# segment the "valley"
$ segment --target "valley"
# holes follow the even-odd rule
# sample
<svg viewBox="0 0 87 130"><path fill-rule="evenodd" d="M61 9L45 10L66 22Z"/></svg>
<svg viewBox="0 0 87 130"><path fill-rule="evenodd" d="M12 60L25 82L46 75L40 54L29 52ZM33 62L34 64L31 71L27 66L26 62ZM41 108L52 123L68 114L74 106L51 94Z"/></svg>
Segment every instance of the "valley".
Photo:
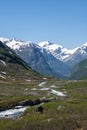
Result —
<svg viewBox="0 0 87 130"><path fill-rule="evenodd" d="M0 130L87 130L87 0L1 0L0 3L0 67Z"/></svg>
<svg viewBox="0 0 87 130"><path fill-rule="evenodd" d="M87 90L86 69L86 64L87 66L86 60L83 61L78 64L75 71L78 74L84 72L82 76L84 78L82 79L76 80L76 76L74 80L65 80L52 75L48 76L40 74L34 70L22 59L11 49L4 43L0 42L0 129L3 130L86 130L87 128L87 102L86 104L87 96ZM47 52L45 56L49 61L49 56L47 57ZM54 62L55 61L53 57L50 61L51 64L53 59ZM40 64L39 68L42 65ZM37 54L39 53L34 53Z"/></svg>

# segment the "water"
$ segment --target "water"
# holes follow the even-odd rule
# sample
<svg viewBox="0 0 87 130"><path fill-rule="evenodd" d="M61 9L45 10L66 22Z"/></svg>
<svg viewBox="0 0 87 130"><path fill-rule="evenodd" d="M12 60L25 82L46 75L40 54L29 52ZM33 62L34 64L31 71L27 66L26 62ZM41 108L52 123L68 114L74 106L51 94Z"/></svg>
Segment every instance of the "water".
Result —
<svg viewBox="0 0 87 130"><path fill-rule="evenodd" d="M18 106L17 106L13 109L11 109L3 111L0 112L0 118L15 118L22 115L23 113L28 107Z"/></svg>

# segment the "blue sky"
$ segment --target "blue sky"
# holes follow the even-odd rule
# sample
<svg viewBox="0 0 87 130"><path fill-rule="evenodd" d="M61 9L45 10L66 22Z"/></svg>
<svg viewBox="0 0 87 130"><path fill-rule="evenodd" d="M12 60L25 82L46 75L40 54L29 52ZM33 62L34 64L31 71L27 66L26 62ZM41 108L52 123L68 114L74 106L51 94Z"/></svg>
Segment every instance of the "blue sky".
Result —
<svg viewBox="0 0 87 130"><path fill-rule="evenodd" d="M60 44L67 48L73 48L79 46L85 42L87 41L87 0L0 0L0 37L13 38L13 37L26 41L30 41L30 40L36 43L40 42L41 41L51 41L51 42Z"/></svg>

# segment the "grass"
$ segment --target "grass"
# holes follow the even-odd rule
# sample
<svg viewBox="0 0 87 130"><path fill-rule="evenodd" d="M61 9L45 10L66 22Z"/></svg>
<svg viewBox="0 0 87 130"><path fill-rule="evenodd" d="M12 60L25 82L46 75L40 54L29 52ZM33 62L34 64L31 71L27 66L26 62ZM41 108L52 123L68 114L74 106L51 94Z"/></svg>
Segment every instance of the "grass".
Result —
<svg viewBox="0 0 87 130"><path fill-rule="evenodd" d="M39 111L38 113L38 106L33 106L27 109L22 116L17 118L18 119L0 119L0 130L86 130L87 128L87 86L87 82L85 81L63 81L55 79L52 80L47 80L45 86L45 87L49 87L50 85L54 84L58 87L55 89L62 91L63 91L64 88L67 92L67 96L65 97L60 97L53 95L48 96L47 93L47 91L39 91L39 88L37 91L38 94L36 95L31 95L33 94L26 95L24 91L26 87L27 89L28 87L28 91L32 92L31 89L32 88L38 88L39 81L31 83L15 84L17 83L1 83L0 88L1 89L3 90L3 96L1 90L0 92L0 106L2 106L6 104L13 104L19 101L21 101L27 99L33 99L31 100L37 99L44 96L47 98L50 97L56 97L56 99L57 100L42 104L42 106L44 109L43 113L42 115ZM4 90L3 89L9 90L7 92ZM19 92L19 96L18 94Z"/></svg>

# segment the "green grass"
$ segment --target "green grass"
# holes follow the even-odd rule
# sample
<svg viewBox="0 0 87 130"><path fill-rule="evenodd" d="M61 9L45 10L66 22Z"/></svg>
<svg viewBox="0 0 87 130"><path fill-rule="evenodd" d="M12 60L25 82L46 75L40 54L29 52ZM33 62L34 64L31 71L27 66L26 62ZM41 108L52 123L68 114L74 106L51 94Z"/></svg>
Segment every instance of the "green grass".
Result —
<svg viewBox="0 0 87 130"><path fill-rule="evenodd" d="M55 79L53 80L47 80L47 82L45 85L45 87L47 87L53 84L54 84L59 87L55 89L62 91L64 88L67 92L67 96L65 97L60 97L53 95L51 95L49 96L56 97L56 99L57 100L42 104L42 106L44 109L43 113L42 115L39 111L38 113L38 106L33 106L27 109L24 114L16 119L0 119L0 130L86 130L87 128L87 82L85 81L63 81ZM40 97L46 96L47 97L45 98L50 97L46 95L48 93L46 92L41 92L38 90L39 95L26 95L24 92L24 90L27 86L30 92L31 90L31 88L34 87L39 88L38 85L39 81L35 82L27 84L26 83L22 84L10 83L6 84L2 83L0 87L5 95L0 96L0 103L1 106L5 105L6 103L9 105L13 104L26 99L33 99L31 100L37 99ZM2 88L4 87L5 89L6 87L8 88L7 95L10 95L11 91L11 88L13 92L15 90L15 94L13 93L13 96L5 96L6 94ZM0 95L1 95L2 92L0 90ZM19 96L18 94L19 91Z"/></svg>
<svg viewBox="0 0 87 130"><path fill-rule="evenodd" d="M70 79L80 79L78 80L82 79L85 80L83 79L87 79L87 67L86 69L87 65L87 59L86 59L82 61L74 67L71 74Z"/></svg>

